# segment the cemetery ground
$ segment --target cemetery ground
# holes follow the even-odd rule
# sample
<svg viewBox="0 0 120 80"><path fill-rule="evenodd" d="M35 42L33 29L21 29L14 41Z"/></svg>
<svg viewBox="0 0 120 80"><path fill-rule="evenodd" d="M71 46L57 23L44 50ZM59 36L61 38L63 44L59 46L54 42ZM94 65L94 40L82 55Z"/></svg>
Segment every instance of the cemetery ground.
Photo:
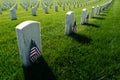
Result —
<svg viewBox="0 0 120 80"><path fill-rule="evenodd" d="M61 8L60 11L56 12L52 8L48 15L46 14L40 9L37 10L37 16L33 16L32 17L31 12L30 8L27 12L24 10L19 6L18 5L17 16L17 20L10 20L9 15L9 11L3 11L3 13L0 17L0 80L24 80L24 76L21 61L19 57L19 53L16 36L15 27L22 22L28 20L32 20L39 21L41 25L42 50L42 56L54 75L57 80L119 80L120 78L120 26L119 28L120 22L120 4L119 6L120 2L119 0L114 0L112 4L103 12L99 15L95 15L94 19L89 18L89 23L86 25L82 25L80 24L81 12L83 8L87 8L90 12L92 6L95 6L103 3L108 0L101 0L101 2L85 6L83 6L79 8L73 8L70 10L75 12L75 17L77 24L77 32L68 36L66 35L65 34L65 15L68 11L69 10L64 11L63 12Z"/></svg>

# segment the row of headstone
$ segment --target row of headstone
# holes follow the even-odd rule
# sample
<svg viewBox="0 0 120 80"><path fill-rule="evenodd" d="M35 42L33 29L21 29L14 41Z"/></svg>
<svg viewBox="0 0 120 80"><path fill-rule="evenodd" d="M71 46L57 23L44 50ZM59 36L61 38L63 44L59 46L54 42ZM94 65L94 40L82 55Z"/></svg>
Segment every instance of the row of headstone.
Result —
<svg viewBox="0 0 120 80"><path fill-rule="evenodd" d="M98 6L97 4L96 9L95 9L94 5L91 9L90 17L93 18L95 14L98 15L108 7L112 2L112 0L108 2L101 6ZM87 12L87 9L85 7L82 11L81 24L85 24L88 23L89 15ZM96 11L96 12L95 13L95 11Z"/></svg>
<svg viewBox="0 0 120 80"><path fill-rule="evenodd" d="M66 18L65 31L67 35L71 34L74 30L75 29L76 29L76 27L74 27L74 21L76 23L75 19L74 18L74 12L71 11L66 13ZM86 8L82 9L81 23L82 24L87 24L88 23L89 15L87 12L88 12ZM93 18L95 14L95 9L94 5L91 9L90 17ZM98 5L96 8L96 13L97 15L100 14L100 9ZM112 3L110 2L105 5L106 6L108 7L109 3L110 4ZM105 8L106 8L106 7L105 7ZM75 30L75 31L76 31L76 30Z"/></svg>
<svg viewBox="0 0 120 80"><path fill-rule="evenodd" d="M28 11L29 5L30 4L25 3L27 4L24 3L20 3L21 7L26 11Z"/></svg>
<svg viewBox="0 0 120 80"><path fill-rule="evenodd" d="M28 21L24 22L18 25L16 28L17 37L18 43L20 54L20 56L23 66L27 67L31 65L35 62L36 62L39 57L40 57L42 50L41 40L40 33L40 23L36 21ZM67 35L71 34L72 32L76 31L76 22L74 16L74 12L71 11L66 13L66 18L65 31ZM83 24L86 23L87 9L83 9L82 12L82 17L81 19ZM90 13L93 14L94 12L94 10L96 8L92 7L92 10L93 12ZM35 51L33 54L33 50ZM32 34L31 32L32 30ZM33 44L34 42L34 46Z"/></svg>
<svg viewBox="0 0 120 80"><path fill-rule="evenodd" d="M15 8L17 11L18 3L15 3L11 8Z"/></svg>
<svg viewBox="0 0 120 80"><path fill-rule="evenodd" d="M45 14L48 14L49 13L48 8L48 6L43 3L42 4L42 9L43 9Z"/></svg>
<svg viewBox="0 0 120 80"><path fill-rule="evenodd" d="M41 37L40 26L40 22L34 21L26 21L20 24L16 27L16 31L18 44L20 55L20 59L21 57L22 64L24 67L28 67L34 65L34 62L35 64L40 57L41 59L42 50ZM76 32L76 24L74 12L70 11L66 13L66 19L65 28L65 32L68 36L69 35L73 32ZM87 11L86 7L85 9L82 10L82 17L81 19L83 24L86 23ZM93 14L95 11L95 7L92 7L91 14L91 16L95 16Z"/></svg>
<svg viewBox="0 0 120 80"><path fill-rule="evenodd" d="M20 56L22 63L23 66L26 67L30 66L37 61L37 60L40 56L42 52L41 38L40 35L41 31L40 33L40 23L36 21L26 21L20 24L16 27L16 31L18 44L20 55ZM72 28L74 24L74 12L68 12L66 15L66 33L68 36L71 32L72 34Z"/></svg>
<svg viewBox="0 0 120 80"><path fill-rule="evenodd" d="M41 2L38 1L35 6L38 10L39 7L39 3Z"/></svg>
<svg viewBox="0 0 120 80"><path fill-rule="evenodd" d="M98 15L106 9L112 2L112 0L110 0L110 1L104 4L99 6L97 4L96 11L97 16Z"/></svg>
<svg viewBox="0 0 120 80"><path fill-rule="evenodd" d="M11 8L14 4L13 2L8 2L10 1L6 2L8 1L4 2L5 1L1 2L2 6L1 4L1 9L3 10L7 10Z"/></svg>
<svg viewBox="0 0 120 80"><path fill-rule="evenodd" d="M22 3L20 3L21 7L27 11L28 11L29 6L30 4L32 15L35 16L36 16L36 12L39 6L39 1L36 2L35 1L33 6L32 3L28 2ZM36 3L36 4L35 5L35 3ZM26 6L26 4L27 4L27 5Z"/></svg>
<svg viewBox="0 0 120 80"><path fill-rule="evenodd" d="M0 6L2 10L9 10L16 2L17 1L11 0L1 0L0 2Z"/></svg>
<svg viewBox="0 0 120 80"><path fill-rule="evenodd" d="M32 59L30 55L32 53L30 52L31 50L30 45L31 47L31 42L35 42L37 46L41 53L42 51L41 39L40 34L40 23L35 21L27 21L25 22L24 22L18 25L16 28L17 37L18 43L20 54L20 55L22 62L23 66L28 67L26 66L30 66L34 61L35 63L35 59L36 61L38 57L36 57L38 54L34 56L32 56ZM71 33L76 31L76 23L74 15L74 12L70 11L66 13L66 17L65 30L66 35L70 35ZM82 11L82 15L81 22L82 24L86 23L87 11L87 9L83 9ZM92 7L92 11L93 9L95 7ZM32 34L31 32L32 30Z"/></svg>
<svg viewBox="0 0 120 80"><path fill-rule="evenodd" d="M85 3L80 4L82 3L76 2L71 2L67 3L63 2L65 3L59 2L55 3L56 6L54 6L55 10L55 12L58 12L58 6L62 7L62 9L63 11L67 9L67 6L70 11L72 8L78 8L82 6L88 5L99 1L100 0L93 0L95 1L90 1L86 2L82 1ZM45 2L45 4L43 1L42 6L42 7L45 13L47 14L48 12L48 7L52 8L53 4L49 3L51 4Z"/></svg>
<svg viewBox="0 0 120 80"><path fill-rule="evenodd" d="M100 12L103 12L112 2L112 0L110 0L110 1L100 6Z"/></svg>
<svg viewBox="0 0 120 80"><path fill-rule="evenodd" d="M30 0L29 2L30 4L31 9L34 5L35 6L39 4L39 1L37 0Z"/></svg>

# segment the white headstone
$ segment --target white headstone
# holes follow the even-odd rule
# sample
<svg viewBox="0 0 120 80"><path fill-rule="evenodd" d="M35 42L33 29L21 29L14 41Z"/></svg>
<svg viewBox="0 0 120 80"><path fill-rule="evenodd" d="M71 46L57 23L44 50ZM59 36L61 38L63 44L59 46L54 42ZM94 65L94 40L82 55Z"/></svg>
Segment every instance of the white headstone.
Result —
<svg viewBox="0 0 120 80"><path fill-rule="evenodd" d="M58 12L58 6L55 6L55 11Z"/></svg>
<svg viewBox="0 0 120 80"><path fill-rule="evenodd" d="M63 5L63 10L65 10L65 5Z"/></svg>
<svg viewBox="0 0 120 80"><path fill-rule="evenodd" d="M41 31L40 33L40 23L36 21L26 21L22 23L17 26L16 29L18 44L18 45L20 53L20 57L22 61L23 66L25 66L26 67L31 65L29 58L30 58L29 56L30 52L29 54L31 44L31 40L33 40L36 44L38 48L40 51L41 53L42 51L41 39L40 35Z"/></svg>
<svg viewBox="0 0 120 80"><path fill-rule="evenodd" d="M107 7L107 2L105 5L104 3L101 7L101 12L103 12Z"/></svg>
<svg viewBox="0 0 120 80"><path fill-rule="evenodd" d="M81 22L81 24L85 24L86 22L87 13L87 9L85 7L82 11Z"/></svg>
<svg viewBox="0 0 120 80"><path fill-rule="evenodd" d="M0 14L2 14L2 9L0 7Z"/></svg>
<svg viewBox="0 0 120 80"><path fill-rule="evenodd" d="M66 13L66 19L65 30L67 35L68 35L72 33L72 29L74 22L74 12L70 11Z"/></svg>
<svg viewBox="0 0 120 80"><path fill-rule="evenodd" d="M32 7L32 15L35 16L36 16L36 7Z"/></svg>
<svg viewBox="0 0 120 80"><path fill-rule="evenodd" d="M95 17L94 16L95 7L93 6L91 10L91 18Z"/></svg>
<svg viewBox="0 0 120 80"><path fill-rule="evenodd" d="M49 7L45 6L44 10L47 15L48 13L48 8Z"/></svg>
<svg viewBox="0 0 120 80"><path fill-rule="evenodd" d="M99 15L100 13L99 6L97 6L96 9L96 15Z"/></svg>
<svg viewBox="0 0 120 80"><path fill-rule="evenodd" d="M11 8L10 11L10 16L11 20L16 20L17 18L16 13L16 9L15 8Z"/></svg>
<svg viewBox="0 0 120 80"><path fill-rule="evenodd" d="M25 8L24 8L27 12L28 10L28 6L25 6Z"/></svg>

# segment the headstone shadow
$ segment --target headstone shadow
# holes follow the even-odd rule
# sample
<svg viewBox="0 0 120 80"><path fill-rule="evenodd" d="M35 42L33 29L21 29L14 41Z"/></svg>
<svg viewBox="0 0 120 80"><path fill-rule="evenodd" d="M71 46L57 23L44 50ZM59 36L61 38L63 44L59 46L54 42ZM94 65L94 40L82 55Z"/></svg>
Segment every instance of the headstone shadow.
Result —
<svg viewBox="0 0 120 80"><path fill-rule="evenodd" d="M106 19L102 17L93 17L93 19L104 20Z"/></svg>
<svg viewBox="0 0 120 80"><path fill-rule="evenodd" d="M99 15L101 16L108 16L104 13L103 13L101 14Z"/></svg>
<svg viewBox="0 0 120 80"><path fill-rule="evenodd" d="M105 10L104 11L103 13L109 13L107 9Z"/></svg>
<svg viewBox="0 0 120 80"><path fill-rule="evenodd" d="M39 58L41 59L37 59L39 60L35 63L31 65L33 66L25 67L23 65L24 77L25 75L25 80L56 80L56 79L53 73L46 62L42 56Z"/></svg>
<svg viewBox="0 0 120 80"><path fill-rule="evenodd" d="M86 23L88 24L84 24L91 27L94 27L99 28L101 26L94 24L90 23Z"/></svg>
<svg viewBox="0 0 120 80"><path fill-rule="evenodd" d="M88 36L77 34L78 33L73 33L69 35L71 37L77 41L78 42L84 44L85 44L89 43L93 40L87 37Z"/></svg>

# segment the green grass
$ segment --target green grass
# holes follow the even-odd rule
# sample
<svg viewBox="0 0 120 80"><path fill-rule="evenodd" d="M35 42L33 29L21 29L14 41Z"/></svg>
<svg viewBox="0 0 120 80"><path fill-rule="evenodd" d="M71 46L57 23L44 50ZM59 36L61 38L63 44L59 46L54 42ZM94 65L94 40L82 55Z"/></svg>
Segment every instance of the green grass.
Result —
<svg viewBox="0 0 120 80"><path fill-rule="evenodd" d="M19 57L19 53L16 36L15 27L22 22L28 20L35 20L40 22L41 23L41 27L42 47L43 51L42 55L45 60L48 64L55 76L57 80L119 80L120 78L120 46L120 26L119 28L120 22L119 18L120 10L119 12L120 8L119 6L120 2L119 0L114 0L114 1L111 6L102 13L100 15L96 15L95 18L89 20L89 25L81 25L80 22L81 12L83 8L87 8L90 13L90 11L92 6L94 5L94 6L102 4L110 0L100 0L99 2L85 6L78 8L73 8L70 10L75 12L75 16L77 23L77 34L72 35L70 36L66 36L65 33L65 15L67 11L68 13L68 8L66 11L62 11L62 7L58 7L60 8L59 12L55 12L53 8L49 10L49 14L44 14L43 10L40 7L37 12L37 16L31 16L31 9L27 12L24 10L19 6L17 11L17 15L18 19L16 20L10 20L9 15L9 11L3 11L3 13L0 17L0 80L24 80L23 72L20 59Z"/></svg>

